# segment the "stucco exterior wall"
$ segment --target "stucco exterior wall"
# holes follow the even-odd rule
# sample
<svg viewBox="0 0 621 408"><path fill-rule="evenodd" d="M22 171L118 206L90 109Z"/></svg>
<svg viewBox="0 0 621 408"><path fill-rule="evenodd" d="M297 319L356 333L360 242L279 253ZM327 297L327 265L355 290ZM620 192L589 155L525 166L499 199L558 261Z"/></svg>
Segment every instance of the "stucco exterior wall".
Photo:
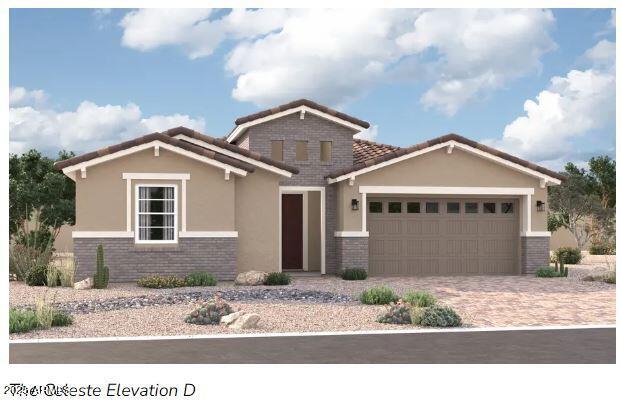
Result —
<svg viewBox="0 0 621 408"><path fill-rule="evenodd" d="M231 231L235 229L235 186L236 178L232 174L229 181L225 180L223 170L160 148L159 158L155 156L152 148L87 168L87 178L82 179L78 173L76 180L76 231L126 231L127 200L126 193L126 180L122 178L122 173L188 173L192 176L187 182L187 231ZM184 205L182 197L181 182L177 180L141 180L137 179L132 181L132 230L134 221L135 184L178 184L178 227L180 228Z"/></svg>
<svg viewBox="0 0 621 408"><path fill-rule="evenodd" d="M547 231L546 212L536 212L536 200L547 202L547 189L540 187L538 179L455 148L451 154L447 154L445 149L441 149L419 156L357 176L352 187L347 181L339 182L337 187L338 191L338 230L345 231L361 231L362 209L355 211L351 209L351 200L355 198L362 202L362 195L358 192L361 185L394 186L443 186L470 187L501 187L534 188L535 193L532 198L531 225L531 231Z"/></svg>
<svg viewBox="0 0 621 408"><path fill-rule="evenodd" d="M251 270L260 270L268 272L278 271L279 243L279 222L278 217L279 201L279 184L280 176L258 169L254 173L244 178L238 178L236 182L236 198L234 206L236 214L235 228L238 232L238 260L237 265L239 273Z"/></svg>

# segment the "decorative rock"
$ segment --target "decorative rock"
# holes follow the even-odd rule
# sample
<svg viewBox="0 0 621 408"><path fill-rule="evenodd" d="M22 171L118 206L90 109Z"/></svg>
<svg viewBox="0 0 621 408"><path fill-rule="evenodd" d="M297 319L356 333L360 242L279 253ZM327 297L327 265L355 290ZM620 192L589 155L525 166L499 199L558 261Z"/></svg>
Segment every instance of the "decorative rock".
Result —
<svg viewBox="0 0 621 408"><path fill-rule="evenodd" d="M243 316L244 312L240 311L239 311L227 315L222 317L220 321L220 324L227 326L228 326L235 322L239 317Z"/></svg>
<svg viewBox="0 0 621 408"><path fill-rule="evenodd" d="M89 289L93 287L93 282L92 278L87 278L78 282L74 283L74 289L79 290Z"/></svg>
<svg viewBox="0 0 621 408"><path fill-rule="evenodd" d="M255 271L253 270L239 274L238 274L235 280L235 285L246 286L252 286L263 285L267 279L268 273L261 271Z"/></svg>
<svg viewBox="0 0 621 408"><path fill-rule="evenodd" d="M250 313L251 314L246 314L239 317L231 324L229 326L230 328L235 329L249 329L256 328L260 318L258 314Z"/></svg>

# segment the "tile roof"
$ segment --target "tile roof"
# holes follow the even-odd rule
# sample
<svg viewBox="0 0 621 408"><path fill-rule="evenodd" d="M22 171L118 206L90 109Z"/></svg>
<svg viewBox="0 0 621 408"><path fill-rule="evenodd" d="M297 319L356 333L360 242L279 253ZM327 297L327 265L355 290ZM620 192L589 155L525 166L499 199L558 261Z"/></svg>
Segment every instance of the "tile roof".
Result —
<svg viewBox="0 0 621 408"><path fill-rule="evenodd" d="M352 166L339 170L333 172L326 177L332 179L393 159L439 144L450 141L458 142L480 150L506 160L538 172L560 180L566 180L565 176L543 167L511 155L456 134L450 134L420 143L409 147L396 149L375 157L371 157L363 161L358 161Z"/></svg>
<svg viewBox="0 0 621 408"><path fill-rule="evenodd" d="M372 141L354 138L353 143L353 163L358 164L364 162L368 160L374 159L383 155L399 149L399 147L375 142Z"/></svg>
<svg viewBox="0 0 621 408"><path fill-rule="evenodd" d="M54 168L58 170L97 158L101 157L133 147L152 142L156 140L177 147L240 169L250 172L255 170L254 166L242 161L204 148L191 143L175 139L165 134L156 132L114 145L113 145L58 162L54 163Z"/></svg>
<svg viewBox="0 0 621 408"><path fill-rule="evenodd" d="M330 108L307 99L300 99L285 104L236 119L235 124L239 125L258 119L265 117L291 109L299 107L303 105L331 115L338 118L360 126L366 129L371 125L367 122L337 111Z"/></svg>
<svg viewBox="0 0 621 408"><path fill-rule="evenodd" d="M273 159L263 156L260 154L240 147L236 145L228 143L225 139L208 136L188 128L181 126L164 131L163 133L170 136L173 136L181 134L230 151L264 163L295 174L299 174L299 169L295 167Z"/></svg>

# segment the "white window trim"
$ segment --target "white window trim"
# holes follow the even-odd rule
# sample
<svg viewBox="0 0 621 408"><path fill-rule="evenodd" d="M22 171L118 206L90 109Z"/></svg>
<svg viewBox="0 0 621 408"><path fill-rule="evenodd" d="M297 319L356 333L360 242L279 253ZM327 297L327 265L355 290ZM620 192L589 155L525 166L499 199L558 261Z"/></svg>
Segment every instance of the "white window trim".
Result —
<svg viewBox="0 0 621 408"><path fill-rule="evenodd" d="M235 141L244 130L250 127L298 112L305 111L306 113L310 113L349 128L356 130L360 132L366 129L361 126L315 109L302 105L297 107L293 108L251 121L242 124L237 126L226 139L229 143Z"/></svg>
<svg viewBox="0 0 621 408"><path fill-rule="evenodd" d="M526 237L551 237L551 232L547 231L527 231L529 232L524 231L519 235Z"/></svg>
<svg viewBox="0 0 621 408"><path fill-rule="evenodd" d="M292 177L293 173L268 164L231 151L209 143L181 134L172 136L176 139L186 141L209 149L236 159L242 161L246 162L255 166L269 171L289 178Z"/></svg>
<svg viewBox="0 0 621 408"><path fill-rule="evenodd" d="M134 235L136 244L174 244L178 243L178 234L179 230L178 221L178 201L179 203L178 194L178 188L177 184L153 183L141 183L134 186L135 209L134 214L135 215L134 222L135 228ZM140 240L139 237L139 191L140 187L173 187L174 191L174 240Z"/></svg>
<svg viewBox="0 0 621 408"><path fill-rule="evenodd" d="M282 273L282 194L300 194L304 195L305 192L314 191L320 191L320 218L321 226L320 230L321 260L321 273L322 275L326 274L326 266L325 233L326 229L325 192L325 187L305 186L279 186L278 207L278 270Z"/></svg>
<svg viewBox="0 0 621 408"><path fill-rule="evenodd" d="M137 146L136 146L103 156L99 157L80 163L62 169L63 173L75 181L76 177L75 172L80 170L86 179L86 168L112 160L142 151L148 149L158 147L193 159L225 170L229 170L230 172L240 176L247 176L247 171L233 166L222 163L218 161L157 140Z"/></svg>
<svg viewBox="0 0 621 408"><path fill-rule="evenodd" d="M367 231L335 231L334 234L335 237L369 237L369 232Z"/></svg>
<svg viewBox="0 0 621 408"><path fill-rule="evenodd" d="M339 182L356 176L380 169L390 165L446 147L451 146L474 154L507 167L540 179L541 185L550 184L560 185L561 180L551 177L550 176L529 168L499 157L490 153L477 149L465 144L454 141L450 141L432 146L368 167L333 178L328 178L328 184Z"/></svg>

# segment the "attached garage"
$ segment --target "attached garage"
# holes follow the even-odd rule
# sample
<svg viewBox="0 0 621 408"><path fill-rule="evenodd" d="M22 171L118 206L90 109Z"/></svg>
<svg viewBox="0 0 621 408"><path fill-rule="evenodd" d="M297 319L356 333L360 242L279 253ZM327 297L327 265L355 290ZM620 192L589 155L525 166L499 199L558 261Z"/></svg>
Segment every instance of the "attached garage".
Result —
<svg viewBox="0 0 621 408"><path fill-rule="evenodd" d="M369 274L373 276L408 275L432 276L455 275L501 275L518 273L519 224L518 200L513 198L465 198L449 197L445 198L431 197L368 197Z"/></svg>

